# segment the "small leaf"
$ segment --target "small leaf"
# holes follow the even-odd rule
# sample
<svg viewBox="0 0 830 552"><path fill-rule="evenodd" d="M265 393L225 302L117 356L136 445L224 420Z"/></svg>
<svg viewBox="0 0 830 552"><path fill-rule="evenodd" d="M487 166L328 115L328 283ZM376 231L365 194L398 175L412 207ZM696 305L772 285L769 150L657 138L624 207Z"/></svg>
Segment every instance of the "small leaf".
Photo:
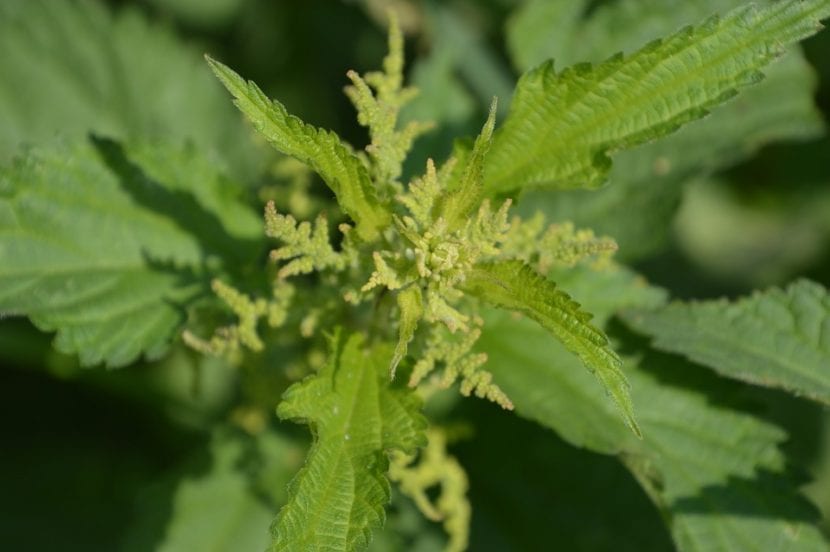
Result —
<svg viewBox="0 0 830 552"><path fill-rule="evenodd" d="M634 416L628 383L621 369L621 361L611 347L605 334L590 323L591 315L581 310L580 306L554 284L517 260L477 265L469 274L463 285L464 291L494 305L524 313L558 338L566 348L579 357L582 362L603 384L632 431L639 436L640 431Z"/></svg>
<svg viewBox="0 0 830 552"><path fill-rule="evenodd" d="M379 527L385 519L384 506L390 501L390 490L386 475L388 464L387 451L395 449L410 454L425 443L424 430L427 424L419 411L420 401L411 389L389 387L388 370L391 350L383 345L364 353L362 336L354 334L342 343L339 334L333 338L333 350L328 362L319 373L289 388L277 410L279 417L310 424L315 438L305 465L290 485L289 500L280 512L272 529L274 540L272 551L299 550L336 551L361 549L368 544L372 529Z"/></svg>
<svg viewBox="0 0 830 552"><path fill-rule="evenodd" d="M543 186L559 188L596 187L603 183L611 166L610 154L669 134L686 124L707 114L708 110L734 96L739 89L758 82L764 76L758 71L783 53L785 46L814 34L820 28L819 21L830 15L830 0L785 0L760 9L751 5L733 11L722 18L711 18L699 26L686 28L666 39L655 41L628 57L617 55L598 65L580 64L556 74L550 61L523 75L518 84L510 112L503 127L496 133L485 170L485 187L490 194L502 194L533 186Z"/></svg>
<svg viewBox="0 0 830 552"><path fill-rule="evenodd" d="M407 353L408 344L412 339L418 324L424 313L423 298L420 288L416 285L412 285L400 291L397 295L397 303L400 311L399 328L399 338L392 359L390 368L391 374L391 379L394 379L397 366Z"/></svg>
<svg viewBox="0 0 830 552"><path fill-rule="evenodd" d="M482 177L482 173L487 153L490 148L491 140L495 124L497 101L494 97L491 104L488 118L474 144L471 152L463 157L463 171L456 170L460 176L459 182L449 182L447 194L439 203L439 211L446 222L449 231L454 231L466 224L470 215L480 206L484 191Z"/></svg>
<svg viewBox="0 0 830 552"><path fill-rule="evenodd" d="M391 222L391 214L378 200L367 170L359 158L346 147L335 133L314 127L289 114L280 102L268 98L255 83L243 79L228 67L206 56L207 61L218 78L235 98L235 103L257 130L278 150L307 164L318 173L335 194L342 210L356 222L358 234L368 241L374 240Z"/></svg>
<svg viewBox="0 0 830 552"><path fill-rule="evenodd" d="M825 288L816 283L801 279L784 290L774 288L731 303L724 300L671 304L655 310L640 310L628 312L624 318L632 328L653 338L655 348L684 355L696 362L711 368L720 374L758 385L781 388L826 404L830 404L830 296Z"/></svg>

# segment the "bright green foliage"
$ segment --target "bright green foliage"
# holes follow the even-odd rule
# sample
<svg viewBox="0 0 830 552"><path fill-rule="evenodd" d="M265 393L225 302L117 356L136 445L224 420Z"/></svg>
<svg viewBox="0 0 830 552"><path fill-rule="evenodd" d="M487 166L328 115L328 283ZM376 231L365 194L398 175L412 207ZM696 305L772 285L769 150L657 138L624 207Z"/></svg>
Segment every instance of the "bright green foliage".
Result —
<svg viewBox="0 0 830 552"><path fill-rule="evenodd" d="M289 114L281 103L271 100L252 82L247 82L226 66L208 57L208 62L216 75L236 99L236 104L261 134L278 150L307 164L319 174L335 194L341 207L357 224L357 233L366 240L375 240L390 221L388 210L382 206L372 185L368 171L358 157L347 148L335 133L316 128Z"/></svg>
<svg viewBox="0 0 830 552"><path fill-rule="evenodd" d="M681 199L682 184L694 177L727 166L747 157L763 145L777 139L810 139L822 131L821 116L813 104L814 72L796 47L765 70L766 78L760 83L745 90L737 97L713 110L712 116L693 122L667 138L616 154L608 179L611 185L599 190L568 190L553 194L539 191L525 196L518 206L519 213L531 215L541 208L551 221L568 221L614 237L621 247L619 256L626 260L642 256L665 243L671 220ZM600 62L612 52L633 50L686 24L744 4L744 0L697 0L685 2L667 2L663 0L618 0L601 5L587 17L571 22L585 6L573 0L534 0L524 4L521 13L507 29L516 67L523 71L551 57L561 66L583 61ZM558 21L557 12L568 9L568 17Z"/></svg>
<svg viewBox="0 0 830 552"><path fill-rule="evenodd" d="M820 28L818 22L830 14L830 2L823 0L804 1L786 0L766 8L742 7L720 18L715 17L696 27L687 28L664 40L654 42L628 57L616 56L598 65L576 65L557 74L549 62L527 73L520 79L508 118L496 136L487 163L485 184L489 193L507 193L527 187L542 186L559 188L596 187L603 183L611 166L609 153L632 147L672 132L681 126L706 114L708 110L734 96L737 89L757 82L763 77L759 70L781 54L784 46L813 34Z"/></svg>
<svg viewBox="0 0 830 552"><path fill-rule="evenodd" d="M368 544L372 529L382 524L385 518L384 509L390 498L389 485L385 476L388 465L387 452L393 450L412 453L425 442L423 433L426 423L419 411L420 401L411 390L390 387L388 376L389 359L392 353L389 347L376 347L366 353L362 336L355 334L346 339L334 336L328 362L320 372L289 388L278 408L279 417L310 424L315 438L306 463L291 484L290 495L273 526L274 542L272 550L311 550L328 551L355 550Z"/></svg>
<svg viewBox="0 0 830 552"><path fill-rule="evenodd" d="M412 498L419 509L431 521L442 521L445 529L451 538L444 552L462 552L467 549L469 537L469 523L471 515L471 508L466 496L468 485L467 477L462 467L454 457L448 455L446 449L446 435L439 429L433 428L427 431L428 444L421 452L416 464L414 456L397 453L393 457L389 472L390 479L399 485L401 492ZM427 490L440 485L440 495L434 504L427 495Z"/></svg>
<svg viewBox="0 0 830 552"><path fill-rule="evenodd" d="M407 352L408 344L414 336L418 323L424 315L423 299L421 291L418 286L411 286L398 293L396 297L398 306L400 313L399 332L399 336L391 364L391 379L394 379L396 368Z"/></svg>
<svg viewBox="0 0 830 552"><path fill-rule="evenodd" d="M401 491L393 501L395 516L418 507L427 519L444 523L450 552L469 547L471 511L466 473L447 451L447 433L428 426L420 408L440 418L458 397L437 392L452 386L541 423L575 445L619 457L661 512L680 550L823 549L814 511L789 480L781 427L745 409L739 383L721 379L677 356L661 354L610 319L628 309L629 324L655 337L655 347L681 353L730 377L784 388L829 404L830 305L825 288L805 281L739 301L666 305L666 294L613 260L619 231L626 243L659 239L650 224L672 212L684 179L737 160L772 136L808 136L821 128L806 91L790 95L786 86L812 82L801 57L791 56L745 101L725 104L723 122L696 121L762 77L760 71L793 43L814 33L830 11L830 0L784 0L740 8L596 65L581 63L556 74L551 60L525 73L510 104L498 62L479 51L452 9L428 2L424 15L437 38L425 75L440 75L463 112L441 115L457 124L472 112L468 90L488 101L496 89L511 112L499 129L496 98L476 139L458 141L445 162L407 158L416 138L432 126L400 114L416 94L403 83L403 35L392 13L388 52L380 72L349 73L346 91L371 142L360 152L331 132L306 124L223 64L206 59L252 126L286 157L273 163L256 198L265 206L264 235L276 241L267 271L256 265L265 258L261 223L240 197L241 189L209 161L226 134L208 125L180 131L168 126L165 109L144 111L102 65L135 94L163 80L154 69L187 72L190 61L164 55L164 34L146 29L136 15L115 18L80 1L77 18L62 4L47 32L31 34L27 18L48 16L45 2L13 0L0 8L0 44L48 45L80 72L56 79L71 84L67 102L114 134L191 136L209 152L103 139L29 151L0 175L0 315L28 315L40 328L56 332L59 349L80 354L82 362L118 365L159 355L187 319L183 341L201 353L229 357L242 368L221 381L243 398L228 416L247 432L216 436L208 454L211 467L185 479L176 492L162 549L263 546L247 526L282 506L272 526L271 550L335 551L364 549L385 519L393 480ZM640 44L720 7L711 0L677 4L655 0L618 0L602 3L529 0L510 24L509 48L520 70L562 50L583 60ZM299 450L273 441L264 412L282 392L277 416L309 426L313 441L305 462L283 496L287 468L299 468ZM546 212L511 217L512 197L536 186L566 190ZM0 63L13 82L42 91L38 68L15 50ZM103 54L112 28L124 24L149 43L147 56L116 36L111 59ZM314 190L311 173L319 174L350 221L331 229L334 203ZM27 132L29 113L14 108L10 134L16 143ZM620 185L587 201L573 189L599 187L609 176ZM120 104L137 119L119 119L110 105ZM694 122L663 144L644 144ZM202 105L188 87L170 92ZM476 421L477 438L487 439L487 424ZM425 162L425 174L409 177L410 169ZM636 22L608 32L616 20Z"/></svg>
<svg viewBox="0 0 830 552"><path fill-rule="evenodd" d="M731 303L727 300L671 304L654 311L640 310L627 313L625 319L636 330L652 337L655 348L685 355L695 362L712 368L721 374L758 385L778 387L830 405L830 296L825 288L816 283L801 279L784 290L774 288Z"/></svg>
<svg viewBox="0 0 830 552"><path fill-rule="evenodd" d="M440 197L439 202L436 206L440 216L445 222L449 231L454 231L463 226L481 203L483 196L483 169L485 160L490 147L495 124L497 102L495 98L491 104L488 118L480 134L476 139L468 158L464 160L464 167L457 182L450 180L447 184L447 192Z"/></svg>
<svg viewBox="0 0 830 552"><path fill-rule="evenodd" d="M79 354L83 364L125 365L142 355L160 357L183 320L182 309L206 288L205 279L243 258L257 255L259 227L256 215L235 197L235 186L194 150L123 145L95 138L92 143L68 145L50 150L33 150L0 174L0 313L28 315L40 329L57 332L55 347L66 353Z"/></svg>
<svg viewBox="0 0 830 552"><path fill-rule="evenodd" d="M602 395L602 390L559 343L549 340L544 331L526 320L516 320L503 313L487 313L481 347L489 356L490 371L514 401L517 413L553 429L572 444L608 454L618 454L665 516L677 547L684 551L767 549L826 550L826 542L813 524L817 514L786 477L786 460L778 447L787 436L779 427L727 405L713 403L707 396L727 384L672 358L655 356L625 363L644 439L634 439Z"/></svg>
<svg viewBox="0 0 830 552"><path fill-rule="evenodd" d="M466 291L497 306L521 312L537 322L558 338L565 347L578 356L585 366L595 374L604 385L623 415L627 423L636 434L640 436L640 430L635 419L627 381L621 369L621 360L611 348L608 339L601 330L590 324L591 315L582 310L580 306L552 282L540 276L519 260L478 265L470 274L463 287Z"/></svg>

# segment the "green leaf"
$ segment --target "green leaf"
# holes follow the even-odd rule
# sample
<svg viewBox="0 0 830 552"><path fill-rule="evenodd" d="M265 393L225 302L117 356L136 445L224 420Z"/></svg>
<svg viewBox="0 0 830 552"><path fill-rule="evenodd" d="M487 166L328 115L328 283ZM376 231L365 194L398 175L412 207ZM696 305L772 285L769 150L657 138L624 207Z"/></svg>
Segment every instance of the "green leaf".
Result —
<svg viewBox="0 0 830 552"><path fill-rule="evenodd" d="M447 193L441 200L439 207L441 215L447 223L449 231L455 231L467 223L469 217L481 203L483 192L482 172L494 129L497 105L497 101L494 97L491 103L488 118L479 135L476 139L470 152L463 157L463 170L454 170L459 176L457 182L450 182Z"/></svg>
<svg viewBox="0 0 830 552"><path fill-rule="evenodd" d="M8 162L21 143L39 144L59 134L66 139L81 139L90 131L120 139L162 139L171 144L191 140L202 150L233 164L235 174L248 174L258 167L258 151L246 137L249 133L226 100L221 88L204 65L199 52L181 42L168 25L152 25L137 6L128 6L114 14L100 1L3 0L0 8L0 82L0 163Z"/></svg>
<svg viewBox="0 0 830 552"><path fill-rule="evenodd" d="M714 402L711 396L728 397L737 395L737 385L685 364L680 358L653 354L625 363L644 439L634 439L606 400L599 385L580 368L577 360L560 343L548 339L544 331L526 319L517 320L505 313L490 311L485 314L485 323L479 345L488 355L488 367L499 386L512 398L517 413L552 429L572 444L607 454L617 454L641 484L663 514L678 548L684 551L732 550L826 550L827 543L815 526L816 510L799 494L795 483L786 477L786 459L778 448L787 435L778 427L752 414L742 412L723 399Z"/></svg>
<svg viewBox="0 0 830 552"><path fill-rule="evenodd" d="M364 353L362 336L354 333L342 345L339 334L333 338L333 350L328 362L319 373L289 388L278 408L278 416L310 424L315 438L304 467L291 483L289 500L279 514L272 529L275 540L271 550L298 550L331 551L354 550L365 547L371 539L371 530L382 525L385 518L384 506L390 501L389 484L385 475L388 465L387 451L394 449L412 453L426 442L423 433L426 423L419 411L420 401L411 389L390 387L388 375L390 348L381 346Z"/></svg>
<svg viewBox="0 0 830 552"><path fill-rule="evenodd" d="M92 142L31 151L9 168L0 170L0 313L26 315L43 331L57 331L55 346L64 353L78 354L83 364L125 365L143 354L152 359L161 355L183 320L185 305L207 290L208 279L226 266L235 267L243 261L256 259L261 246L259 217L233 195L241 189L215 170L210 162L191 149L167 149L145 146L126 146L96 138Z"/></svg>
<svg viewBox="0 0 830 552"><path fill-rule="evenodd" d="M396 369L400 362L406 355L409 343L412 339L419 323L424 313L423 299L421 289L416 285L412 285L400 291L396 297L398 307L400 312L399 325L399 337L391 363L391 379L394 379Z"/></svg>
<svg viewBox="0 0 830 552"><path fill-rule="evenodd" d="M621 361L611 347L605 334L590 323L591 315L586 312L553 282L546 279L519 261L500 262L479 264L469 273L463 285L463 289L482 300L500 307L521 312L534 320L555 336L570 351L579 357L582 362L601 382L619 409L626 422L635 434L641 434L634 416L628 383L621 369Z"/></svg>
<svg viewBox="0 0 830 552"><path fill-rule="evenodd" d="M628 57L617 55L598 65L580 64L556 74L551 63L546 63L521 77L505 126L496 133L485 171L485 183L489 192L496 194L534 186L565 188L600 186L611 168L610 153L635 146L673 132L683 125L707 114L708 110L734 96L738 89L758 82L762 77L760 69L782 54L784 46L809 36L820 28L818 21L830 15L830 0L799 1L787 0L762 8L747 6L733 11L722 18L712 18L697 27L689 27L662 41L655 41Z"/></svg>
<svg viewBox="0 0 830 552"><path fill-rule="evenodd" d="M683 355L725 376L764 386L777 387L830 405L830 296L825 288L814 282L799 280L785 289L773 288L734 302L724 300L684 303L676 302L656 310L639 310L626 313L625 320L635 330L651 337L656 348Z"/></svg>
<svg viewBox="0 0 830 552"><path fill-rule="evenodd" d="M768 69L766 79L726 104L716 108L711 116L694 122L661 140L616 155L609 177L610 186L597 190L566 190L552 194L546 191L535 191L523 196L517 207L519 213L528 214L541 210L553 221L572 221L579 226L590 227L598 233L614 236L620 247L618 258L631 259L641 257L664 245L683 192L684 185L694 178L729 166L748 157L772 140L809 139L822 131L821 117L813 104L812 96L815 80L812 70L799 51L791 51ZM640 213L638 217L629 217L631 210ZM675 5L664 4L663 10Z"/></svg>
<svg viewBox="0 0 830 552"><path fill-rule="evenodd" d="M359 235L369 241L374 240L391 222L391 212L379 202L367 169L357 156L347 149L335 133L309 125L289 113L280 102L268 98L255 83L243 79L228 67L206 56L211 68L235 99L235 103L257 130L278 150L307 164L318 173L335 194L342 209L356 222Z"/></svg>

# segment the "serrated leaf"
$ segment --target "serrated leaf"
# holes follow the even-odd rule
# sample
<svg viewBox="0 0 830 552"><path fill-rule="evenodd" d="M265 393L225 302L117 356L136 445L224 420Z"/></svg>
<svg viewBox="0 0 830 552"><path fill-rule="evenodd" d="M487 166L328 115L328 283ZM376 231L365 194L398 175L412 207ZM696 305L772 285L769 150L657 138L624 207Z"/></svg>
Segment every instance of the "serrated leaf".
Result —
<svg viewBox="0 0 830 552"><path fill-rule="evenodd" d="M152 25L137 6L125 6L114 14L104 3L95 1L5 0L0 3L0 51L5 52L0 62L0 163L9 161L21 143L37 144L53 138L57 134L66 139L81 139L90 131L121 139L163 139L170 144L191 140L202 150L232 163L237 173L250 174L257 166L258 152L245 137L247 132L195 49L181 42L168 25Z"/></svg>
<svg viewBox="0 0 830 552"><path fill-rule="evenodd" d="M773 288L734 302L724 300L683 303L676 302L656 310L640 310L627 312L624 319L635 330L651 337L656 348L683 355L724 375L758 385L781 388L826 404L830 404L830 296L822 285L801 279L784 289Z"/></svg>
<svg viewBox="0 0 830 552"><path fill-rule="evenodd" d="M394 449L412 453L426 442L423 433L426 423L419 411L420 401L411 389L390 387L388 375L390 348L381 345L365 353L362 335L354 334L342 343L339 334L333 338L333 349L327 363L319 373L289 388L278 408L279 417L310 424L315 438L304 467L291 483L289 500L280 512L272 529L274 540L272 550L340 551L362 549L370 541L372 529L379 527L385 519L384 507L390 500L389 484L385 476L388 465L387 451Z"/></svg>
<svg viewBox="0 0 830 552"><path fill-rule="evenodd" d="M144 146L125 146L97 138L87 143L31 151L0 173L0 313L26 315L43 331L57 331L55 346L63 352L80 355L82 364L125 365L143 354L151 358L160 356L183 320L183 309L194 297L207 292L207 280L227 262L233 267L244 259L255 259L259 250L260 223L257 215L233 195L240 188L215 171L211 163L190 148L183 150Z"/></svg>
<svg viewBox="0 0 830 552"><path fill-rule="evenodd" d="M482 173L487 153L490 147L495 123L497 100L493 99L490 108L488 118L474 143L471 151L463 156L463 170L456 169L457 179L449 183L448 190L445 196L440 199L439 208L441 215L447 223L448 231L454 231L466 224L470 215L481 203L484 190L482 179Z"/></svg>
<svg viewBox="0 0 830 552"><path fill-rule="evenodd" d="M268 98L255 83L243 79L228 67L206 56L211 68L235 99L235 103L253 125L276 149L305 163L318 173L335 194L341 207L356 223L358 232L365 240L374 240L391 222L391 213L378 199L367 169L357 156L350 152L334 132L314 127L289 114L280 102Z"/></svg>
<svg viewBox="0 0 830 552"><path fill-rule="evenodd" d="M626 422L635 434L641 435L635 419L627 381L621 369L621 361L611 347L605 334L590 323L591 315L587 313L552 281L546 279L518 260L479 264L471 270L463 284L464 291L488 303L525 314L554 335L569 351L578 356L586 368L599 379L619 409Z"/></svg>
<svg viewBox="0 0 830 552"><path fill-rule="evenodd" d="M572 444L606 454L617 454L664 515L678 550L687 551L731 550L826 550L827 543L815 525L818 517L814 508L798 493L797 485L786 476L786 459L778 448L787 435L778 427L754 415L742 412L722 400L713 403L711 396L727 397L735 393L735 384L694 369L676 357L651 354L639 360L627 359L627 371L644 439L635 439L616 415L597 384L560 343L550 340L542 329L527 320L517 320L505 313L488 311L479 345L488 355L488 367L497 383L512 398L517 413L552 429Z"/></svg>
<svg viewBox="0 0 830 552"><path fill-rule="evenodd" d="M569 221L615 238L621 248L616 258L633 259L650 253L665 244L671 221L681 200L682 186L691 179L724 168L750 156L765 144L777 140L808 139L819 134L823 127L820 114L812 103L816 77L798 47L794 47L779 61L768 67L764 81L746 90L733 100L714 109L711 116L691 123L671 136L618 154L608 176L611 185L599 190L565 190L552 194L539 190L523 196L517 207L518 212L529 216L541 209L551 221ZM553 0L526 3L526 17L518 18L508 29L510 40L520 45L517 60L524 59L523 70L552 56L559 65L580 61L599 61L610 52L627 51L655 38L670 33L684 24L742 4L744 0L696 0L678 3L661 0L621 0L601 5L587 17L565 29L556 12L576 8L571 0ZM533 36L545 27L561 29L555 37ZM641 216L630 218L630 211L637 211Z"/></svg>
<svg viewBox="0 0 830 552"><path fill-rule="evenodd" d="M423 299L421 289L416 285L412 285L400 291L396 297L397 304L400 312L399 323L399 338L392 358L390 370L391 372L391 379L394 379L397 366L407 353L408 345L412 339L419 323L424 313Z"/></svg>
<svg viewBox="0 0 830 552"><path fill-rule="evenodd" d="M551 63L546 63L521 77L505 126L496 133L485 171L485 184L490 193L498 194L535 186L562 188L597 187L604 181L611 166L609 154L663 136L706 114L708 110L734 96L738 89L758 82L763 75L758 71L781 54L785 46L811 35L820 28L818 21L830 15L830 0L797 1L787 0L762 8L747 6L733 11L722 18L712 18L697 27L689 27L662 41L655 41L628 57L617 55L596 66L580 64L556 74Z"/></svg>

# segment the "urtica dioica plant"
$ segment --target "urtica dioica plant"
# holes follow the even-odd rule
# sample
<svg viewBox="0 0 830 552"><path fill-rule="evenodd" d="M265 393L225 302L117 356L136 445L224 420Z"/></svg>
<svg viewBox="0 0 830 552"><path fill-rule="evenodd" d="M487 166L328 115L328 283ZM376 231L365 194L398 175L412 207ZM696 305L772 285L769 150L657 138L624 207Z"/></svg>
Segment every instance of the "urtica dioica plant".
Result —
<svg viewBox="0 0 830 552"><path fill-rule="evenodd" d="M279 243L269 256L276 265L272 297L250 298L219 279L213 282L215 292L239 318L235 325L218 329L208 340L186 332L187 343L206 354L233 354L243 347L256 351L264 346L257 329L261 324L310 337L319 333L328 339L327 360L284 394L277 415L311 425L315 439L305 465L290 486L290 498L273 524L274 550L350 550L369 543L371 530L382 523L390 491L387 476L430 519L443 522L450 537L448 550L465 550L470 509L465 499L466 479L460 464L446 453L446 436L440 427L431 427L421 411L422 400L457 383L462 395L481 397L512 411L511 399L487 371L487 355L475 349L484 325L482 309L496 307L519 313L542 326L598 378L633 434L641 436L621 359L590 315L546 275L580 265L591 271L615 271L613 239L567 223L547 224L541 214L527 220L511 214L512 197L525 188L563 189L600 186L609 170L609 154L668 134L761 78L758 70L781 54L784 45L815 32L818 20L828 14L827 2L782 2L763 10L741 9L657 41L628 57L616 56L596 66L579 65L557 73L550 61L526 73L519 81L507 120L496 131L496 98L476 140L456 142L452 155L441 163L429 158L421 175L404 182L402 166L414 141L431 127L427 121L398 125L399 112L417 93L403 84L403 37L392 15L388 51L381 71L361 75L349 70L346 91L371 139L363 150L355 150L332 132L306 124L220 62L208 57L209 64L254 128L279 151L294 158L318 174L332 190L346 219L332 235L326 214L298 222L306 213L278 211L272 201L265 209L265 234ZM442 490L434 502L425 490L436 485Z"/></svg>
<svg viewBox="0 0 830 552"><path fill-rule="evenodd" d="M620 459L663 515L677 547L684 550L819 549L826 545L810 509L786 475L787 460L778 448L787 433L767 419L708 396L698 364L729 378L788 391L830 405L830 296L821 285L807 280L731 302L666 303L665 292L646 283L620 261L614 236L523 208L524 192L542 190L557 197L603 187L611 174L613 156L660 139L701 118L765 76L759 72L817 30L830 13L830 0L784 0L740 7L649 43L633 53L559 69L547 60L521 75L503 118L494 97L474 139L458 139L446 160L437 152L410 176L403 168L416 140L433 127L429 121L403 122L402 110L417 94L403 83L403 37L393 14L383 70L362 75L349 70L346 91L371 142L361 149L299 119L229 68L208 56L208 63L260 137L283 154L271 169L286 186L263 190L264 221L234 192L232 182L197 148L94 137L55 148L32 148L0 173L0 314L25 314L42 330L56 332L56 346L87 364L126 365L140 357L161 358L178 334L192 350L239 365L244 391L283 419L309 425L313 443L289 487L271 529L273 551L339 551L365 548L383 525L389 502L414 504L424 517L443 526L449 551L467 549L472 515L468 478L452 447L460 437L485 440L495 450L486 428L448 422L440 409L470 396L553 429L568 443ZM589 2L528 0L514 26L588 13ZM668 18L672 2L606 2L589 17L598 19L628 11ZM231 416L255 439L270 433L255 409L238 408ZM657 185L685 157L682 151L646 164ZM522 59L533 59L533 39L513 34L513 47ZM314 173L329 187L338 207L310 193ZM262 490L258 474L238 484L233 470L234 488L246 497ZM747 146L740 137L719 144L731 153ZM262 233L271 241L270 258L259 258ZM710 14L711 1L680 3ZM231 453L224 452L217 472L222 475ZM653 338L646 346L631 331ZM619 218L646 216L633 210ZM615 314L622 329L608 325Z"/></svg>

